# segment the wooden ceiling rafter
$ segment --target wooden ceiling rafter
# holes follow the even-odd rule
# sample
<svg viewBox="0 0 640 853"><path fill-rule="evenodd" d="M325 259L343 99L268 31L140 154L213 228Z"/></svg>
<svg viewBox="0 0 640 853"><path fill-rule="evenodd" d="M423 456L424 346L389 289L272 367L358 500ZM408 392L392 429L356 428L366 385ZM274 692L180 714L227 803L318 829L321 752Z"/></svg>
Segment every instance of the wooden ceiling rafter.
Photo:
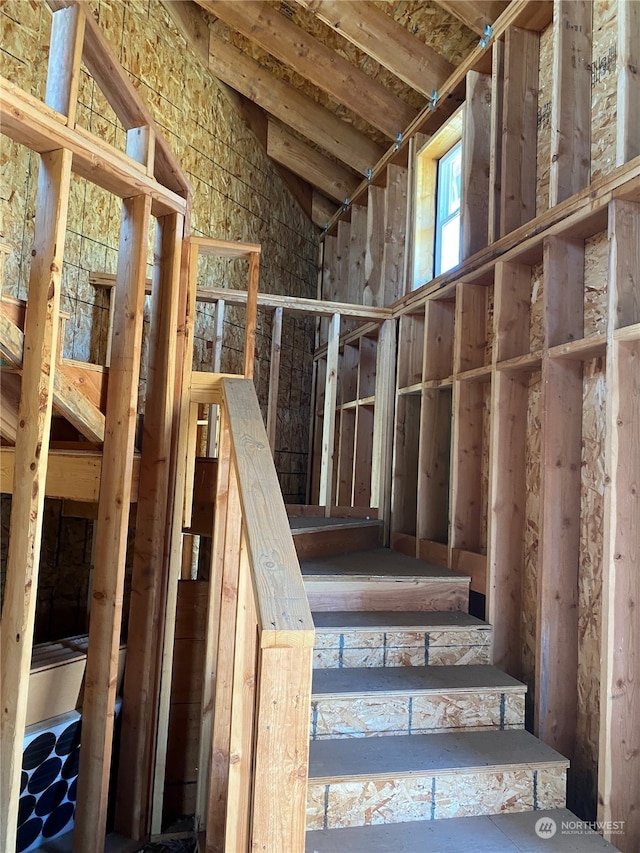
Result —
<svg viewBox="0 0 640 853"><path fill-rule="evenodd" d="M356 174L331 160L307 144L273 121L268 121L267 152L269 157L320 190L327 197L339 202L350 196L359 184L359 179Z"/></svg>
<svg viewBox="0 0 640 853"><path fill-rule="evenodd" d="M294 86L278 78L234 46L210 33L205 14L194 1L170 2L163 0L164 5L190 46L207 64L211 73L224 83L256 104L268 113L316 144L341 162L363 175L376 163L383 151L376 143L301 92Z"/></svg>
<svg viewBox="0 0 640 853"><path fill-rule="evenodd" d="M453 73L454 66L444 57L422 41L369 0L295 0L298 4L309 11L412 88L427 98Z"/></svg>
<svg viewBox="0 0 640 853"><path fill-rule="evenodd" d="M288 66L339 103L385 134L388 138L395 139L415 116L417 111L351 62L310 34L263 0L245 0L239 3L232 0L195 0L205 11L215 16L269 53L282 63Z"/></svg>
<svg viewBox="0 0 640 853"><path fill-rule="evenodd" d="M486 26L492 26L508 5L508 0L436 0L437 4L447 12L458 19L478 35L484 35Z"/></svg>

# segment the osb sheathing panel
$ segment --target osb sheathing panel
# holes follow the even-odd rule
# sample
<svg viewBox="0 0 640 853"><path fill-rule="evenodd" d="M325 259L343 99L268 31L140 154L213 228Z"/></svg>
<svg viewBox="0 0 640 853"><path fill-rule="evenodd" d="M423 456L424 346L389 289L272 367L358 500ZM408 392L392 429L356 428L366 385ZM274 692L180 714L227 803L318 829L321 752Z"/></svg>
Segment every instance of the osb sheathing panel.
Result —
<svg viewBox="0 0 640 853"><path fill-rule="evenodd" d="M612 171L615 167L617 104L617 82L616 65L617 43L617 0L594 0L593 5L592 89L592 98L591 179L593 180Z"/></svg>
<svg viewBox="0 0 640 853"><path fill-rule="evenodd" d="M403 631L369 632L354 631L341 633L317 632L314 654L314 668L386 667L437 665L465 665L489 663L490 641L490 632L483 629L447 630L425 632Z"/></svg>
<svg viewBox="0 0 640 853"><path fill-rule="evenodd" d="M289 194L255 138L228 103L215 80L193 55L157 0L136 0L125 4L111 0L94 0L90 6L141 96L151 110L194 188L192 233L262 243L260 290L312 298L316 285L316 230ZM70 314L64 345L65 356L104 364L106 345L104 337L108 321L108 295L89 286L89 272L116 272L120 201L83 180L73 178L64 268L62 309ZM7 259L3 290L24 299L29 275L38 157L4 139L0 154L3 176L0 210L2 237L13 249ZM44 3L9 0L0 9L0 72L27 91L43 96L51 17ZM124 150L125 133L99 89L83 69L79 89L78 124ZM305 458L282 473L287 476L286 500L303 501L309 412L298 404L287 413L287 429L279 429L284 454ZM280 378L281 399L286 403L292 395L303 398L302 388L311 384L312 323L297 323L295 353ZM194 368L210 370L213 306L198 306ZM209 260L204 280L217 287L246 288L246 264ZM256 339L256 380L261 403L266 407L271 334L258 332ZM229 346L223 352L223 363L236 372L241 366L240 320L231 313L224 330L229 333ZM142 366L140 404L144 399L146 357Z"/></svg>
<svg viewBox="0 0 640 853"><path fill-rule="evenodd" d="M549 179L551 135L551 112L553 77L553 25L549 24L541 34L540 41L540 51L538 75L539 82L538 93L536 180L536 214L539 215L549 208Z"/></svg>
<svg viewBox="0 0 640 853"><path fill-rule="evenodd" d="M604 461L606 386L604 359L600 358L585 362L583 372L583 409L581 487L581 526L578 589L578 665L577 669L578 707L576 730L576 751L573 761L575 808L586 815L595 814L596 802L600 684L599 677L602 619L603 516L606 475Z"/></svg>
<svg viewBox="0 0 640 853"><path fill-rule="evenodd" d="M361 737L365 736L414 734L432 732L524 728L524 693L504 692L497 690L486 690L473 692L430 695L389 695L339 698L331 696L312 701L310 732L311 739Z"/></svg>
<svg viewBox="0 0 640 853"><path fill-rule="evenodd" d="M606 232L602 232L584 241L585 242L584 277L584 336L596 333L605 333L607 325L607 293L608 271L608 236Z"/></svg>
<svg viewBox="0 0 640 853"><path fill-rule="evenodd" d="M523 549L522 604L521 620L522 670L522 679L528 686L527 701L528 716L533 709L535 681L538 559L540 514L541 440L540 424L541 372L535 372L530 376L527 413L527 428L525 454L525 470L527 486L525 502L525 524Z"/></svg>
<svg viewBox="0 0 640 853"><path fill-rule="evenodd" d="M544 335L543 318L543 263L535 264L531 269L530 321L530 339L529 344L531 353L542 349Z"/></svg>
<svg viewBox="0 0 640 853"><path fill-rule="evenodd" d="M482 384L483 400L483 410L482 414L483 424L483 436L481 454L480 512L481 516L479 535L479 546L480 554L487 554L488 514L488 501L490 466L489 462L491 406L491 384L487 382Z"/></svg>
<svg viewBox="0 0 640 853"><path fill-rule="evenodd" d="M527 767L496 771L425 774L418 776L393 779L377 779L320 784L310 781L307 802L307 829L333 828L415 820L428 820L523 811L562 807L565 802L566 770L544 766L536 770Z"/></svg>

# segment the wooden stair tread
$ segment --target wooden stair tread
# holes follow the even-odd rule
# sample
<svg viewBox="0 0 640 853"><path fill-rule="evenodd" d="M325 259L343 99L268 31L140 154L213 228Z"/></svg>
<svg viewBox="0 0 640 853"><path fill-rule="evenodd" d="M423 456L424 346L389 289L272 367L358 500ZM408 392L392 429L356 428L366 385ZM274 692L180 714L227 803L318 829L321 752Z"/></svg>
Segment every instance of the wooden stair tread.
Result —
<svg viewBox="0 0 640 853"><path fill-rule="evenodd" d="M586 829L585 834L573 835L561 832L562 822L568 823L578 820L567 808L508 814L455 818L431 821L414 821L392 824L383 824L307 832L305 853L413 853L432 851L442 853L544 853L614 853L617 849L592 830ZM536 822L542 818L550 818L556 822L558 830L553 838L539 838L535 831Z"/></svg>
<svg viewBox="0 0 640 853"><path fill-rule="evenodd" d="M569 761L525 730L506 730L502 731L480 731L403 735L384 737L321 740L310 743L309 781L343 780L375 776L384 778L434 773L468 771L519 766L550 766L568 767Z"/></svg>
<svg viewBox="0 0 640 853"><path fill-rule="evenodd" d="M329 631L333 633L339 631L385 631L404 630L408 631L451 630L464 630L475 629L492 631L491 625L463 611L318 611L312 613L316 631Z"/></svg>
<svg viewBox="0 0 640 853"><path fill-rule="evenodd" d="M376 519L338 518L314 517L295 516L289 518L291 532L294 537L300 534L311 533L360 528L365 527L378 527L382 526L382 522Z"/></svg>
<svg viewBox="0 0 640 853"><path fill-rule="evenodd" d="M352 697L371 694L444 693L477 691L526 692L525 685L491 665L469 665L463 666L446 665L442 666L379 667L373 668L368 667L347 669L314 669L312 691L312 700L329 696Z"/></svg>
<svg viewBox="0 0 640 853"><path fill-rule="evenodd" d="M385 578L395 580L443 580L464 583L470 582L470 577L440 566L435 566L390 550L381 548L368 551L360 551L318 559L303 560L300 565L305 580L317 577L325 580L329 577L337 579L353 580Z"/></svg>

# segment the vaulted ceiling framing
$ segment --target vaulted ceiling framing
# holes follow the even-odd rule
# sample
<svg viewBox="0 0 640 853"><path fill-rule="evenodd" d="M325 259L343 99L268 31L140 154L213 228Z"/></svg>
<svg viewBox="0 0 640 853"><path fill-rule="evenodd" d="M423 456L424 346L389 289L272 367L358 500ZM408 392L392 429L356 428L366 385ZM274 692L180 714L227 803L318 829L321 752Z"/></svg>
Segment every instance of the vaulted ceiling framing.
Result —
<svg viewBox="0 0 640 853"><path fill-rule="evenodd" d="M509 4L500 0L442 0L436 3L411 0L218 0L162 0L191 47L245 110L266 150L316 224L321 225L353 191L408 128L455 69L478 43L478 36Z"/></svg>

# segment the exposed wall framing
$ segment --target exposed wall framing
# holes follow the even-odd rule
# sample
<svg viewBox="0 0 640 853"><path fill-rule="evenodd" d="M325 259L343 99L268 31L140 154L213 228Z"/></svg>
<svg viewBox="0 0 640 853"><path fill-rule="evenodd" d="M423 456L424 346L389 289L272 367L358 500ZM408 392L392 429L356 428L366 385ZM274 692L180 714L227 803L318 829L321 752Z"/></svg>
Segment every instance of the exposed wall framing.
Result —
<svg viewBox="0 0 640 853"><path fill-rule="evenodd" d="M569 803L584 818L626 819L625 833L610 840L627 852L640 843L635 821L638 777L634 762L639 712L628 685L639 674L633 654L623 675L614 643L630 642L638 621L625 610L622 589L636 589L627 574L637 557L637 538L627 527L639 469L630 437L638 430L639 408L632 409L637 389L638 287L637 231L640 169L626 118L638 107L635 80L621 74L615 87L616 49L635 56L638 23L631 4L602 3L555 3L552 16L516 20L505 13L495 27L491 62L469 59L456 78L467 80L464 131L489 135L489 210L480 214L464 205L476 193L468 170L463 185L463 235L470 215L484 216L485 239L459 267L413 291L412 264L405 265L406 294L391 307L399 327L390 528L392 547L431 562L459 568L472 575L472 588L486 597L487 619L494 624L494 662L528 683L527 724L571 759ZM338 386L347 396L361 367L359 349L365 330L341 336ZM427 122L425 117L408 143L408 241L414 236L415 160ZM476 104L478 78L468 73L492 69L490 116ZM336 424L335 446L352 442L353 418L344 415ZM610 691L615 672L627 701L623 708ZM634 471L621 471L619 440ZM337 218L338 235L349 229L348 212ZM373 171L381 183L391 155ZM616 145L627 154L612 165ZM615 569L614 552L626 569ZM595 675L602 660L602 681Z"/></svg>

